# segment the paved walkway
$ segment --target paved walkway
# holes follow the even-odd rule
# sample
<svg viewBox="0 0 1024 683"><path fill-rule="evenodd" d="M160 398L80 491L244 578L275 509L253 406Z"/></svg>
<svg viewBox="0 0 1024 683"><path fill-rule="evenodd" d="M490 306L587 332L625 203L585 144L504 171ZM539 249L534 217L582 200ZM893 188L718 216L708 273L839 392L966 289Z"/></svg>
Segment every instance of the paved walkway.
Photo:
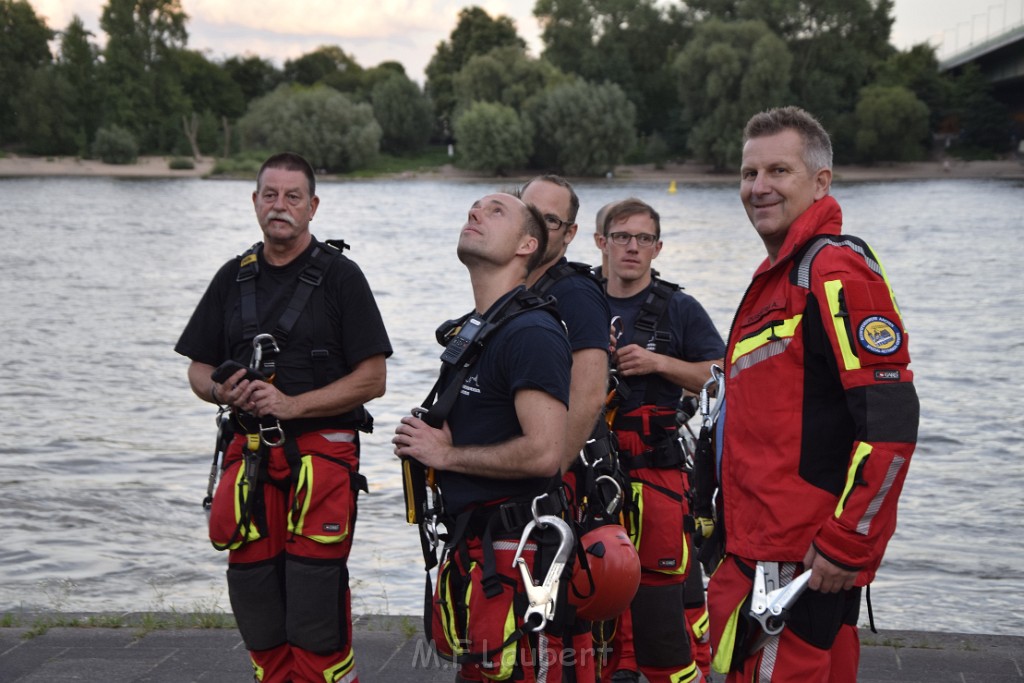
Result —
<svg viewBox="0 0 1024 683"><path fill-rule="evenodd" d="M246 653L235 628L188 628L188 615L129 615L125 616L63 615L9 618L0 623L0 680L4 683L50 683L54 681L82 681L92 683L181 683L185 682L244 683L252 680ZM949 682L1024 683L1024 637L975 635L883 630L878 634L864 634L859 683L908 682ZM437 659L422 638L417 617L359 617L355 624L355 648L360 681L364 683L452 683L454 676L451 665ZM96 626L40 626L36 624L73 623L100 625ZM109 626L116 623L127 624L116 628Z"/></svg>

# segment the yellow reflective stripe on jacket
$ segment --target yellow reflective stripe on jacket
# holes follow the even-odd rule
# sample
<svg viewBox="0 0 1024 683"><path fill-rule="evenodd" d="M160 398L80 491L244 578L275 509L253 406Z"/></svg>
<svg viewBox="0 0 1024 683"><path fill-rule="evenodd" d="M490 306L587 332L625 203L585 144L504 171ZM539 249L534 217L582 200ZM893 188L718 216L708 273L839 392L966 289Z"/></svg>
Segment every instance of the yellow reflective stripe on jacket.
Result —
<svg viewBox="0 0 1024 683"><path fill-rule="evenodd" d="M838 280L831 280L824 283L825 291L831 319L833 323L844 366L846 370L856 370L861 368L860 362L852 346L852 342L849 338L845 322L849 316L841 315L840 296L842 289L842 282Z"/></svg>
<svg viewBox="0 0 1024 683"><path fill-rule="evenodd" d="M837 504L834 515L837 519L841 516L844 510L846 500L852 489L856 478L856 474L864 460L869 456L872 450L872 446L866 442L861 442L854 453L852 460L848 469L845 486Z"/></svg>
<svg viewBox="0 0 1024 683"><path fill-rule="evenodd" d="M784 352L794 336L802 319L803 315L799 314L790 319L779 321L755 335L738 341L734 348L730 362L731 368L731 376L734 377L744 370L758 363Z"/></svg>
<svg viewBox="0 0 1024 683"><path fill-rule="evenodd" d="M743 606L742 600L732 612L723 631L720 641L714 649L714 654L711 665L713 670L722 674L728 674L730 669L736 644L737 632L737 626Z"/></svg>

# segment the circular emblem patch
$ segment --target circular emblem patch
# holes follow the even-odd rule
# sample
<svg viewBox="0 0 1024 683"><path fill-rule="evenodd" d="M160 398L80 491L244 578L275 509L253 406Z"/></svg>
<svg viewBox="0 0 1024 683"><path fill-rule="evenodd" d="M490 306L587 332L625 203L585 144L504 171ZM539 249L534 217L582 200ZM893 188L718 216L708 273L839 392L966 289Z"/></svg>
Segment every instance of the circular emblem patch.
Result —
<svg viewBox="0 0 1024 683"><path fill-rule="evenodd" d="M858 329L858 338L862 346L869 352L880 355L889 355L898 351L902 343L902 337L898 327L890 320L882 316L870 316L862 321Z"/></svg>

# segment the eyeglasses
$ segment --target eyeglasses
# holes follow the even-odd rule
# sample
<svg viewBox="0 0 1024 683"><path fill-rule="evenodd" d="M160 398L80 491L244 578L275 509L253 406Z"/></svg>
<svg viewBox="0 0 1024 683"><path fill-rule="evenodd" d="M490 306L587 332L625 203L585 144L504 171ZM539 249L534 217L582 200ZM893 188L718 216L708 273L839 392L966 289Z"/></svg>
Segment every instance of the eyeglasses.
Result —
<svg viewBox="0 0 1024 683"><path fill-rule="evenodd" d="M652 247L657 241L657 236L653 234L645 233L632 234L627 232L615 232L608 235L609 241L618 246L627 246L634 237L639 247Z"/></svg>
<svg viewBox="0 0 1024 683"><path fill-rule="evenodd" d="M564 226L568 227L572 225L572 221L565 221L552 214L545 214L543 217L547 225L548 229L552 231L557 230Z"/></svg>

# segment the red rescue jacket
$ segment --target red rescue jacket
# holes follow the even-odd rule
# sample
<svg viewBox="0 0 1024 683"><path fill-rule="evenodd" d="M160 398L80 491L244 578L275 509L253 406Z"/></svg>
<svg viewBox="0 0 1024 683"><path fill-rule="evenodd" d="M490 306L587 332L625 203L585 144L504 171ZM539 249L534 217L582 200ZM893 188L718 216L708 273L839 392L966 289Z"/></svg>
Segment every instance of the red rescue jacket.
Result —
<svg viewBox="0 0 1024 683"><path fill-rule="evenodd" d="M727 552L753 560L802 561L812 541L820 553L843 568L860 570L858 586L871 581L896 525L897 502L917 438L919 406L908 364L907 334L885 273L869 247L857 238L841 234L841 209L828 195L811 206L791 226L776 263L762 262L741 302L731 329L726 354L726 395L721 453L721 472Z"/></svg>

